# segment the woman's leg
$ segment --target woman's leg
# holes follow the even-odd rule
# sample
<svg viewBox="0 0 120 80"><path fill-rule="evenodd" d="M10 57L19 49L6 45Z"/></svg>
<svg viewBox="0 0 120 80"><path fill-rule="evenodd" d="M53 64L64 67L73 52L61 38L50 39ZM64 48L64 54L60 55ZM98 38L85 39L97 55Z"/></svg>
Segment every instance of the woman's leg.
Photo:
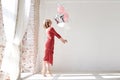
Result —
<svg viewBox="0 0 120 80"><path fill-rule="evenodd" d="M51 75L49 76L52 76L51 68L51 64L47 62L47 73Z"/></svg>
<svg viewBox="0 0 120 80"><path fill-rule="evenodd" d="M43 76L46 77L46 69L47 61L43 61L42 67L42 71L41 71Z"/></svg>

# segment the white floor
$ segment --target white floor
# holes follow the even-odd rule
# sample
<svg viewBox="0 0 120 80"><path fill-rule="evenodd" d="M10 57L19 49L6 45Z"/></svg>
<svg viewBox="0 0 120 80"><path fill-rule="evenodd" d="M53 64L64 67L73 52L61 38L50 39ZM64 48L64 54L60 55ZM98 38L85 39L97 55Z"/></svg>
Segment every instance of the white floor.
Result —
<svg viewBox="0 0 120 80"><path fill-rule="evenodd" d="M40 74L35 74L27 73L23 73L21 74L22 80L120 80L120 73L86 73L72 74L53 74L53 77L50 77L49 75L46 77L44 77Z"/></svg>

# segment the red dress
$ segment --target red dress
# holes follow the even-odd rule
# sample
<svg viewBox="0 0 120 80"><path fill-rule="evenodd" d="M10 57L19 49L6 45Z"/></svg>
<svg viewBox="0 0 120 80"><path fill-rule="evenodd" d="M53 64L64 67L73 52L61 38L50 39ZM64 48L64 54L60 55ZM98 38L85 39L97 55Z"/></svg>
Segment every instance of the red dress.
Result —
<svg viewBox="0 0 120 80"><path fill-rule="evenodd" d="M46 31L47 37L47 41L45 43L45 52L44 61L46 61L50 63L52 66L53 64L53 60L54 46L54 36L55 36L59 39L62 37L55 31L53 27L49 27Z"/></svg>

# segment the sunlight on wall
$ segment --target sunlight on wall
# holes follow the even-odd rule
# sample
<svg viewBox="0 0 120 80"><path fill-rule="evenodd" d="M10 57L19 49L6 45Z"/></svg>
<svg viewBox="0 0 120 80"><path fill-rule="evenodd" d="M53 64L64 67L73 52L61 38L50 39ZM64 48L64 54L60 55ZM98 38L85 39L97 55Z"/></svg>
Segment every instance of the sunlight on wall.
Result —
<svg viewBox="0 0 120 80"><path fill-rule="evenodd" d="M26 12L25 16L28 17L29 17L30 8L31 7L27 5L30 5L31 2L29 0L25 0L25 14Z"/></svg>

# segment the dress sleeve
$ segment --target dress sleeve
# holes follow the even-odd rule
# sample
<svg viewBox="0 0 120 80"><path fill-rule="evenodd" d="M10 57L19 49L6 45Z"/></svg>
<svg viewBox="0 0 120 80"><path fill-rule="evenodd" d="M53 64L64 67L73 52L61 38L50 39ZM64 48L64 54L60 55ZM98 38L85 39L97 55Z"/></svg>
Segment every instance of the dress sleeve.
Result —
<svg viewBox="0 0 120 80"><path fill-rule="evenodd" d="M54 35L59 39L61 38L61 35L56 32L54 28L51 29L51 30Z"/></svg>

